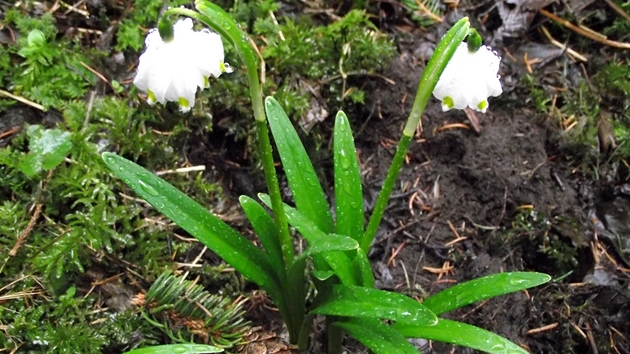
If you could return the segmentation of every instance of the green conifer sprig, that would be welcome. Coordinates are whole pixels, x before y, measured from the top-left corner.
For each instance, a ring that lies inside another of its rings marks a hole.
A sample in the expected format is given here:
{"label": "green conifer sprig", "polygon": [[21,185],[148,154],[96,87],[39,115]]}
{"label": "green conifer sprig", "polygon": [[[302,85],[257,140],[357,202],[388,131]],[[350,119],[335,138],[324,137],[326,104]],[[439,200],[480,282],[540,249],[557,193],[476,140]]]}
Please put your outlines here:
{"label": "green conifer sprig", "polygon": [[402,0],[403,5],[411,12],[411,16],[421,27],[427,27],[436,23],[437,22],[442,22],[443,9],[442,8],[442,1],[436,0]]}
{"label": "green conifer sprig", "polygon": [[224,348],[228,348],[241,343],[244,333],[250,328],[249,322],[244,319],[243,300],[233,301],[226,297],[210,293],[201,286],[183,278],[167,272],[161,275],[150,288],[147,293],[138,295],[135,300],[136,305],[141,306],[144,317],[151,323],[163,331],[176,342],[200,342]]}

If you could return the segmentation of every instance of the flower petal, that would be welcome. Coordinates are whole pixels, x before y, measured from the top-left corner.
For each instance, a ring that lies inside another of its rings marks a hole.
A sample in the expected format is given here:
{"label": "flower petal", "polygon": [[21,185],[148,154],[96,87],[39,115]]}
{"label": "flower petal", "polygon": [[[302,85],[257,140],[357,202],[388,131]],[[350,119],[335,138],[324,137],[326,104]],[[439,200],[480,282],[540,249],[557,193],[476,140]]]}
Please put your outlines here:
{"label": "flower petal", "polygon": [[453,108],[462,109],[467,106],[484,113],[488,106],[487,97],[492,96],[498,96],[502,91],[498,73],[501,58],[487,46],[481,46],[478,51],[473,53],[469,52],[467,44],[462,42],[456,50],[441,76],[434,90],[433,95],[443,102],[442,106],[445,111]]}
{"label": "flower petal", "polygon": [[169,41],[164,41],[156,30],[150,31],[145,40],[146,50],[140,57],[138,71],[133,83],[141,90],[149,93],[148,103],[172,101],[179,102],[182,112],[188,111],[194,104],[197,87],[203,89],[209,86],[209,76],[219,77],[223,72],[229,72],[224,64],[224,50],[220,35],[207,30],[203,30],[198,32],[193,30],[193,21],[189,18],[178,21],[173,27],[173,38]]}

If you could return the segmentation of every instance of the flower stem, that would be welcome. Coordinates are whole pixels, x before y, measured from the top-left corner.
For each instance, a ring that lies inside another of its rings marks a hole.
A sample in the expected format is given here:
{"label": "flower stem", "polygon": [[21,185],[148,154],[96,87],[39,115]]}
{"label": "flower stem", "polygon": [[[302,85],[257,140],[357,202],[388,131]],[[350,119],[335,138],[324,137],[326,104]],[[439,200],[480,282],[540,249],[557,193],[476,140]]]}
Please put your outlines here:
{"label": "flower stem", "polygon": [[263,166],[267,187],[271,201],[276,225],[279,231],[279,236],[286,270],[292,264],[294,257],[293,245],[290,237],[286,215],[283,207],[279,185],[273,159],[273,155],[262,97],[262,91],[258,74],[258,60],[247,35],[240,29],[231,16],[222,9],[211,2],[196,0],[195,5],[199,12],[183,8],[171,8],[164,13],[165,17],[171,15],[184,15],[203,22],[217,32],[234,46],[238,54],[246,65],[252,103],[258,138],[258,146]]}
{"label": "flower stem", "polygon": [[370,247],[384,213],[395,183],[403,164],[409,146],[412,140],[412,135],[403,134],[399,143],[395,154],[374,207],[374,209],[363,237],[360,242],[360,247],[367,253]]}
{"label": "flower stem", "polygon": [[396,152],[389,169],[363,237],[360,241],[360,247],[367,253],[376,234],[399,173],[416,129],[421,122],[421,118],[427,103],[438,81],[441,74],[459,45],[469,33],[470,25],[467,16],[458,21],[443,37],[426,67],[421,78],[412,109],[402,133]]}

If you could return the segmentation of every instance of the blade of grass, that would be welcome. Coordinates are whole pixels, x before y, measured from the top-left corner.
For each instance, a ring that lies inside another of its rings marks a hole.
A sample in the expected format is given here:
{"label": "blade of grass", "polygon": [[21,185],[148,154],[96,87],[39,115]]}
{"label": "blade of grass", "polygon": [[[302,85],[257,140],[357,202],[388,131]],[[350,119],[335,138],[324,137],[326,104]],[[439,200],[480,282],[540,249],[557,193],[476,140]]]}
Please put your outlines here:
{"label": "blade of grass", "polygon": [[384,319],[421,326],[429,326],[437,323],[439,318],[430,310],[417,301],[411,298],[401,294],[377,289],[358,286],[336,285],[330,294],[320,305],[313,309],[310,313],[335,316],[368,318],[373,319]]}
{"label": "blade of grass", "polygon": [[178,344],[162,345],[150,347],[135,349],[125,353],[126,354],[191,354],[214,353],[219,353],[224,352],[224,349],[208,345],[196,344],[192,343],[188,344]]}
{"label": "blade of grass", "polygon": [[265,101],[265,108],[271,131],[286,174],[297,209],[309,219],[313,221],[322,232],[329,233],[334,232],[334,224],[326,197],[313,166],[299,137],[288,117],[278,102],[272,97],[267,97]]}
{"label": "blade of grass", "polygon": [[[353,261],[346,252],[338,251],[330,251],[313,257],[316,267],[318,271],[327,271],[328,269],[322,262],[324,261],[332,268],[343,284],[354,285],[359,284],[359,274],[355,269]],[[328,235],[321,230],[316,224],[296,209],[285,204],[284,209],[290,225],[296,228],[305,239],[309,242],[317,243],[322,242],[326,242]],[[268,206],[270,202],[269,196],[261,193],[258,197]]]}
{"label": "blade of grass", "polygon": [[509,293],[518,291],[540,285],[549,281],[551,277],[545,274],[532,272],[509,272],[507,273],[500,273],[476,279],[459,284],[440,292],[423,301],[423,304],[430,309],[437,315],[480,301]]}
{"label": "blade of grass", "polygon": [[368,258],[363,249],[359,248],[354,259],[355,264],[360,273],[361,277],[361,285],[368,288],[375,288],[375,282],[371,264]]}
{"label": "blade of grass", "polygon": [[407,338],[420,338],[455,344],[487,352],[493,354],[502,354],[506,353],[517,354],[527,354],[527,351],[505,338],[493,333],[477,327],[463,323],[439,318],[438,325],[430,326],[417,326],[401,323],[395,323],[391,327]]}
{"label": "blade of grass", "polygon": [[107,167],[140,196],[155,208],[192,235],[250,280],[267,290],[274,300],[282,302],[280,283],[273,271],[273,266],[267,255],[248,240],[192,199],[162,179],[138,165],[120,156],[110,153],[105,153],[101,156]]}
{"label": "blade of grass", "polygon": [[298,259],[302,260],[310,256],[335,251],[349,251],[358,249],[359,246],[356,240],[347,236],[331,234],[325,236],[325,238],[317,239],[311,243],[309,240],[309,245],[299,257],[298,255]]}
{"label": "blade of grass", "polygon": [[377,354],[418,354],[418,350],[406,340],[404,336],[397,332],[378,320],[361,318],[348,318],[333,323],[333,325],[342,329],[365,345],[372,351]]}
{"label": "blade of grass", "polygon": [[288,266],[283,263],[283,255],[281,245],[279,239],[279,233],[274,221],[267,211],[255,200],[244,195],[239,198],[240,204],[254,229],[263,246],[269,255],[270,260],[274,267],[274,269],[279,276],[285,274]]}
{"label": "blade of grass", "polygon": [[336,213],[337,222],[336,227],[336,233],[342,235],[348,235],[359,241],[363,235],[364,225],[364,219],[363,196],[359,166],[351,128],[347,117],[344,112],[340,111],[336,117],[334,132],[334,170]]}

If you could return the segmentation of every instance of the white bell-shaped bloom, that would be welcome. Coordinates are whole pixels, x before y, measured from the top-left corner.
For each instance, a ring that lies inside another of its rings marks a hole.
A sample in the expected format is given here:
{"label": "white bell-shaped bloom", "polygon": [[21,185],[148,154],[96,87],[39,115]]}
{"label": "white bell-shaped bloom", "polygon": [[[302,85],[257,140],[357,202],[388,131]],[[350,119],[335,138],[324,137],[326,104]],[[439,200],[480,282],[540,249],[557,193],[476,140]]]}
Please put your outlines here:
{"label": "white bell-shaped bloom", "polygon": [[157,30],[152,30],[145,39],[146,50],[140,57],[138,71],[133,83],[141,90],[148,93],[148,103],[152,105],[156,102],[174,101],[179,103],[181,112],[188,112],[194,105],[197,88],[208,88],[210,75],[218,78],[223,72],[232,72],[231,68],[224,62],[224,50],[220,35],[211,32],[206,29],[198,32],[192,29],[194,23],[188,18],[173,24],[173,38],[167,41],[163,40]]}
{"label": "white bell-shaped bloom", "polygon": [[501,58],[487,46],[481,46],[477,52],[469,52],[467,43],[462,42],[457,49],[442,74],[432,94],[442,102],[442,107],[444,111],[454,108],[463,109],[467,106],[477,111],[485,112],[488,106],[488,97],[502,94],[502,89],[498,72]]}

